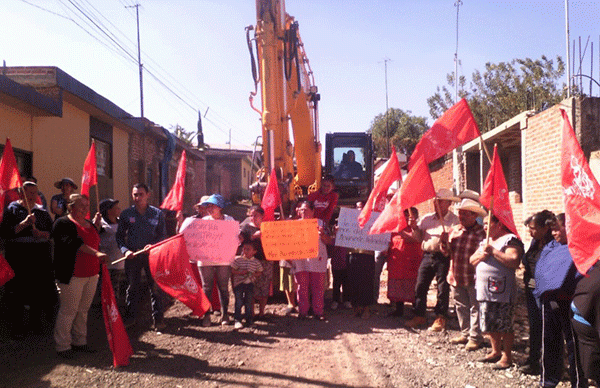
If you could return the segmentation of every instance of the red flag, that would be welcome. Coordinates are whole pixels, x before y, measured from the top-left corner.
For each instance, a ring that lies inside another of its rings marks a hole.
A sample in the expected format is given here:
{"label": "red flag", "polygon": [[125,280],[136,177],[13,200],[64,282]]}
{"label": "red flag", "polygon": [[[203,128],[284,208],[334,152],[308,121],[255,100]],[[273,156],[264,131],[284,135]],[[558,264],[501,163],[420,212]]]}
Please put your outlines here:
{"label": "red flag", "polygon": [[565,111],[560,109],[564,120],[563,131],[563,142],[561,164],[562,185],[564,192],[564,200],[569,251],[579,272],[584,274],[600,259],[600,187],[593,174],[582,150],[576,138],[572,127]]}
{"label": "red flag", "polygon": [[386,166],[370,195],[358,218],[359,226],[363,229],[370,218],[374,204],[381,202],[386,195],[389,188],[393,183],[394,181],[398,181],[402,179],[399,163],[394,146],[392,149],[392,153]]}
{"label": "red flag", "polygon": [[275,209],[281,205],[281,199],[275,169],[272,169],[267,186],[264,193],[261,205],[265,212],[263,219],[263,221],[273,221]]}
{"label": "red flag", "polygon": [[113,363],[114,367],[125,366],[129,365],[129,360],[133,352],[132,348],[118,309],[109,273],[106,266],[102,264],[102,277],[101,292],[102,308],[104,320],[109,346],[113,354]]}
{"label": "red flag", "polygon": [[183,210],[183,202],[185,185],[186,171],[186,152],[187,151],[183,150],[177,171],[175,181],[171,189],[167,195],[164,199],[160,207],[168,210],[179,211]]}
{"label": "red flag", "polygon": [[0,254],[0,287],[7,283],[10,280],[15,276],[15,274],[13,270],[9,264],[4,257]]}
{"label": "red flag", "polygon": [[21,187],[22,183],[20,175],[18,170],[16,161],[10,140],[7,138],[3,155],[0,164],[0,221],[1,221],[4,208],[4,199],[7,191],[12,189]]}
{"label": "red flag", "polygon": [[178,234],[150,247],[149,256],[149,263],[152,276],[156,282],[166,293],[179,300],[190,308],[194,314],[201,317],[204,313],[210,309],[211,305],[194,276],[189,261],[189,256],[187,252],[183,234]]}
{"label": "red flag", "polygon": [[407,226],[407,222],[403,212],[404,210],[416,205],[429,199],[435,197],[436,193],[430,173],[424,158],[422,156],[409,171],[399,190],[395,194],[391,201],[387,204],[382,212],[370,229],[369,234],[377,234],[400,231]]}
{"label": "red flag", "polygon": [[82,176],[81,183],[81,194],[89,197],[90,193],[90,187],[97,185],[97,172],[96,155],[96,151],[95,142],[92,142],[87,156],[84,163]]}
{"label": "red flag", "polygon": [[443,114],[423,136],[415,148],[410,158],[409,169],[417,162],[419,157],[423,156],[427,164],[443,156],[457,147],[480,136],[480,132],[467,102],[465,99],[462,99]]}
{"label": "red flag", "polygon": [[487,176],[485,181],[480,199],[480,203],[489,209],[493,215],[514,234],[519,236],[514,220],[508,194],[508,189],[500,159],[495,145],[494,150],[493,159]]}

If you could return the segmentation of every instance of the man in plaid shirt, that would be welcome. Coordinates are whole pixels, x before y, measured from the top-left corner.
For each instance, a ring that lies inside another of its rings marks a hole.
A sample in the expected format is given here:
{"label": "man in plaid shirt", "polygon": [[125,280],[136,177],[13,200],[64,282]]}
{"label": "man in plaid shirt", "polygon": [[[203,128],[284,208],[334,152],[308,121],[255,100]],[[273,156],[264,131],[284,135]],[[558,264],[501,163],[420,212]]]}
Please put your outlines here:
{"label": "man in plaid shirt", "polygon": [[483,339],[479,325],[479,307],[476,297],[474,273],[475,269],[469,262],[470,257],[478,248],[481,242],[486,236],[483,226],[476,221],[479,216],[484,217],[487,213],[483,207],[476,201],[470,198],[464,198],[455,209],[458,213],[460,224],[453,226],[449,233],[447,242],[442,245],[442,251],[451,257],[450,267],[447,278],[450,285],[461,332],[460,335],[450,340],[451,344],[466,344],[465,349],[469,351],[474,351],[480,347]]}

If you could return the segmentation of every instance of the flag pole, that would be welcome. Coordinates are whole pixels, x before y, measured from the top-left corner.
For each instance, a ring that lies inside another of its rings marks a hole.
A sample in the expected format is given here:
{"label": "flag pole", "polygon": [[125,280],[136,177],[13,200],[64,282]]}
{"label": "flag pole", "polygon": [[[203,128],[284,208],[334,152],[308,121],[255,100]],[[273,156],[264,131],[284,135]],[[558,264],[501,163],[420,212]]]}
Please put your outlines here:
{"label": "flag pole", "polygon": [[489,151],[485,143],[482,138],[482,136],[480,136],[479,139],[481,148],[484,150],[490,164],[492,163],[492,159],[490,155]]}
{"label": "flag pole", "polygon": [[[489,243],[490,235],[490,230],[491,218],[493,214],[494,199],[494,195],[493,194],[490,197],[490,207],[488,217],[486,236],[486,245],[490,244]],[[489,161],[491,165],[492,164],[492,160],[490,156],[489,152],[484,142],[483,141],[481,135],[480,138],[480,142],[483,149],[484,149]],[[497,145],[495,142],[494,147],[495,149]],[[492,190],[492,194],[494,191],[495,190]]]}
{"label": "flag pole", "polygon": [[[96,208],[96,212],[99,212],[99,204],[100,200],[99,195],[99,191],[97,177],[96,179],[95,191],[96,197],[97,206]],[[92,145],[95,145],[95,139],[92,139]],[[97,166],[96,167],[97,169]]]}

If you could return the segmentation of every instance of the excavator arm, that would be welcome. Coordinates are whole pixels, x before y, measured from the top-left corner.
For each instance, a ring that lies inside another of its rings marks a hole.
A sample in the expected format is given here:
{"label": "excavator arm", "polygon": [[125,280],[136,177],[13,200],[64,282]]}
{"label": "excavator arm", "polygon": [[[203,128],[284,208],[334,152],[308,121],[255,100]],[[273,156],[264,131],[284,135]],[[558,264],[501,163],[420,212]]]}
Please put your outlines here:
{"label": "excavator arm", "polygon": [[[255,90],[250,96],[251,105],[261,116],[263,147],[263,159],[265,163],[265,169],[259,173],[260,179],[267,177],[271,169],[275,168],[281,183],[284,187],[284,202],[291,202],[310,192],[319,190],[321,175],[321,147],[318,130],[318,107],[319,95],[298,30],[298,23],[285,12],[285,4],[283,0],[256,0],[257,24],[247,28],[248,44],[251,52]],[[249,31],[254,30],[254,41],[256,46],[256,63],[254,60]],[[252,104],[260,88],[261,107],[257,108]],[[258,182],[254,186],[254,193],[260,187],[264,186],[264,182]],[[293,144],[290,137],[290,121],[292,125]]]}

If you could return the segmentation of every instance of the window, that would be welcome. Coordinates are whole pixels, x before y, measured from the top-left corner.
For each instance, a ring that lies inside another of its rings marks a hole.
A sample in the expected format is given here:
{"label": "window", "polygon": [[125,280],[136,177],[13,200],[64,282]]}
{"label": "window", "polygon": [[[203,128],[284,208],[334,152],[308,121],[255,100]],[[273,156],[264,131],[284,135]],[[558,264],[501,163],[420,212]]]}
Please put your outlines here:
{"label": "window", "polygon": [[112,155],[111,144],[105,142],[94,138],[96,145],[96,156],[97,172],[99,176],[103,176],[107,178],[112,178]]}

